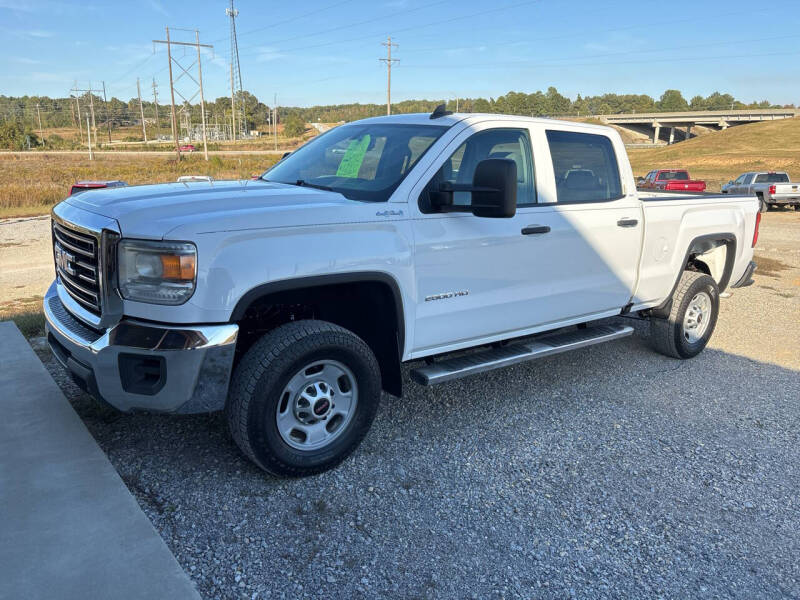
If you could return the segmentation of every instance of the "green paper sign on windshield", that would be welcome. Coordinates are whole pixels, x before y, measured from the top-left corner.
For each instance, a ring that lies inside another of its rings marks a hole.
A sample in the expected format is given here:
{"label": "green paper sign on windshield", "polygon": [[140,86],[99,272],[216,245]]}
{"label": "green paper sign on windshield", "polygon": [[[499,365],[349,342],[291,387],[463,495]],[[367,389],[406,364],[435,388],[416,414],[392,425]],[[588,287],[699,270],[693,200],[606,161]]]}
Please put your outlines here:
{"label": "green paper sign on windshield", "polygon": [[339,166],[336,173],[337,177],[352,178],[357,178],[360,169],[371,140],[371,135],[365,135],[359,140],[355,140],[351,141]]}

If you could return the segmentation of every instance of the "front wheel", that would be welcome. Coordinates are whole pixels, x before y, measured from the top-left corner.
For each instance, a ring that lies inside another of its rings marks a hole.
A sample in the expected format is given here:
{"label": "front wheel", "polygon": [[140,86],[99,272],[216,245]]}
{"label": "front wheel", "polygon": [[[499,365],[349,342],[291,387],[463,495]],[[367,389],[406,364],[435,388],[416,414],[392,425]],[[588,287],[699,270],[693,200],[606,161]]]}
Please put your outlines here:
{"label": "front wheel", "polygon": [[237,444],[246,455],[264,470],[279,476],[303,476],[318,473],[336,466],[355,450],[367,432],[377,412],[381,390],[380,370],[376,359],[367,344],[352,332],[325,321],[305,320],[286,324],[266,334],[248,350],[235,371],[226,410],[230,431]]}
{"label": "front wheel", "polygon": [[705,348],[715,328],[719,310],[719,293],[717,284],[711,276],[698,272],[684,271],[674,293],[668,313],[654,313],[650,320],[650,343],[657,352],[674,358],[685,359],[694,357]]}

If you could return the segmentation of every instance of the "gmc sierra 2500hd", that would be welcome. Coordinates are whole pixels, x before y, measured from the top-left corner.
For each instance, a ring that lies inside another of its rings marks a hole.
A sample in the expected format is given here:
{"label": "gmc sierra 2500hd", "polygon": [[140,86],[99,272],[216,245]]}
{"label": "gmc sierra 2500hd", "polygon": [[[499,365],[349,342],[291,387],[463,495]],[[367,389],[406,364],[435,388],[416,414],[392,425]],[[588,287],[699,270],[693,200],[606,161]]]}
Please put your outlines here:
{"label": "gmc sierra 2500hd", "polygon": [[611,127],[512,116],[448,113],[441,107],[432,113],[371,118],[333,128],[289,155],[255,181],[201,181],[100,190],[69,197],[54,208],[51,222],[57,277],[44,298],[48,340],[55,355],[89,392],[121,410],[192,412],[225,410],[233,437],[246,455],[270,473],[294,476],[315,473],[336,465],[357,447],[374,419],[382,390],[401,396],[401,362],[424,358],[411,374],[423,386],[627,336],[633,328],[605,318],[626,314],[649,319],[653,348],[668,356],[686,360],[702,351],[715,328],[721,289],[750,285],[760,215],[755,197],[695,197],[638,193],[621,138]]}

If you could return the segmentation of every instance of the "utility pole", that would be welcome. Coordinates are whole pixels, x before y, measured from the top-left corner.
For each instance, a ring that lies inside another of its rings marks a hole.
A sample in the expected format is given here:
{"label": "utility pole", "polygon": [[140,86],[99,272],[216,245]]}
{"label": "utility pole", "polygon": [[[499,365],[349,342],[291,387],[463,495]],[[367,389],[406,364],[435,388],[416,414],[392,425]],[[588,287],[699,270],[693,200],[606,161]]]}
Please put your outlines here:
{"label": "utility pole", "polygon": [[[76,127],[75,110],[74,104],[73,103],[71,99],[70,100],[70,105],[71,111],[72,123],[73,127]],[[80,127],[77,128],[81,129]],[[80,123],[77,124],[80,125]]]}
{"label": "utility pole", "polygon": [[[198,60],[198,70],[199,82],[189,71],[193,65],[186,68],[176,59],[172,56],[171,45],[194,47],[197,49],[199,60],[200,48],[203,47],[213,49],[213,45],[203,44],[199,44],[199,33],[196,29],[196,41],[191,43],[189,42],[170,41],[169,27],[166,27],[166,40],[153,40],[153,43],[167,44],[170,83],[171,103],[171,111],[172,131],[178,157],[180,157],[180,148],[178,140],[177,125],[177,116],[175,106],[175,93],[177,92],[181,97],[185,105],[191,106],[191,102],[199,93],[201,97],[201,112],[204,112],[204,108],[202,84],[202,74],[201,67]],[[188,98],[175,88],[175,83],[185,75],[196,83],[199,89],[192,95]],[[173,78],[173,61],[181,71],[177,78]],[[205,124],[204,126],[204,137],[205,135]]]}
{"label": "utility pole", "polygon": [[76,92],[76,102],[78,102],[78,114],[80,118],[80,112],[79,103],[77,99],[77,93],[79,92],[88,93],[90,101],[91,123],[93,128],[95,132],[95,144],[96,142],[96,127],[95,116],[93,106],[93,92],[97,92],[101,91],[92,89],[90,82],[89,89],[77,89],[77,81],[74,87],[71,91]]}
{"label": "utility pole", "polygon": [[234,67],[231,61],[230,70],[231,96],[232,123],[232,138],[234,142],[236,140],[236,136],[235,129],[236,131],[235,108],[235,101],[234,96],[235,92],[234,83]]}
{"label": "utility pole", "polygon": [[92,90],[92,86],[90,81],[89,88],[90,108],[91,114],[92,132],[93,130],[95,143],[97,146],[97,131],[96,126],[95,115],[93,105],[93,100],[94,90]]}
{"label": "utility pole", "polygon": [[[79,130],[81,145],[83,141],[82,131],[81,114],[79,100],[76,92],[75,99],[77,110],[78,131]],[[75,88],[77,88],[77,80],[75,86],[72,91],[78,92]]]}
{"label": "utility pole", "polygon": [[277,152],[278,147],[277,142],[277,120],[278,116],[277,109],[277,96],[276,92],[274,96],[273,115],[273,119],[274,141],[275,145],[274,148]]}
{"label": "utility pole", "polygon": [[208,160],[207,139],[203,88],[202,71],[201,60],[201,55],[199,37],[199,31],[195,29],[198,61],[198,70],[200,93],[202,134],[204,149],[204,157],[207,162]]}
{"label": "utility pole", "polygon": [[94,159],[93,155],[91,138],[90,121],[88,113],[86,117],[87,127],[88,144],[89,154],[89,159],[92,160]]}
{"label": "utility pole", "polygon": [[106,91],[105,82],[103,80],[103,91],[105,110],[106,116],[106,120],[108,132],[108,140],[110,145],[112,140],[111,137],[111,127],[109,111],[107,98]]}
{"label": "utility pole", "polygon": [[387,66],[387,115],[391,115],[391,74],[392,64],[395,62],[399,62],[399,59],[392,59],[392,46],[397,47],[399,46],[391,41],[391,36],[388,36],[387,41],[381,44],[387,47],[387,58],[378,59],[382,62],[385,62]]}
{"label": "utility pole", "polygon": [[143,107],[141,96],[140,84],[140,80],[137,76],[137,92],[140,108],[141,123],[142,125],[144,143],[146,146],[147,142],[146,127],[144,116]]}
{"label": "utility pole", "polygon": [[156,126],[156,130],[157,139],[160,135],[160,126],[158,112],[158,106],[157,85],[153,77],[152,84],[154,102],[155,118]]}
{"label": "utility pole", "polygon": [[37,102],[36,108],[37,112],[37,116],[39,128],[40,136],[42,143],[43,146],[44,144],[44,138],[41,121],[39,105]]}

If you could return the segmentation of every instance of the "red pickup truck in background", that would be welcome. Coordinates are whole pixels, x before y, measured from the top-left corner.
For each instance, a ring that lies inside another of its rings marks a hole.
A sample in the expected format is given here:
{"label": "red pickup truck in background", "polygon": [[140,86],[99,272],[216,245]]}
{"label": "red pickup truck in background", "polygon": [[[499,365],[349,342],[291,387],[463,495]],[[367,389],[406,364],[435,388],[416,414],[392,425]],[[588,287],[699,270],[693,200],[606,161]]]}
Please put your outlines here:
{"label": "red pickup truck in background", "polygon": [[666,191],[680,191],[703,192],[706,188],[706,182],[699,180],[692,180],[689,175],[688,171],[680,169],[662,169],[649,172],[640,186],[642,189],[650,189]]}

